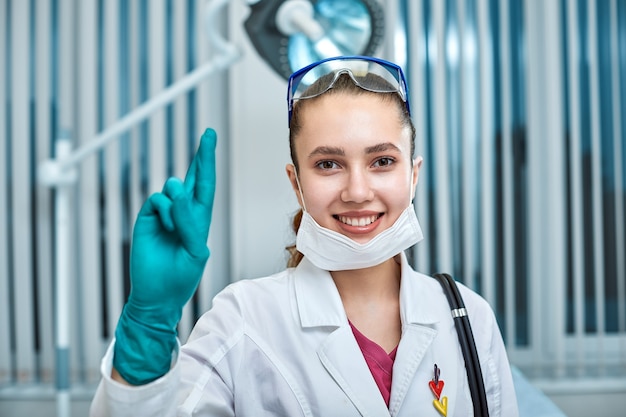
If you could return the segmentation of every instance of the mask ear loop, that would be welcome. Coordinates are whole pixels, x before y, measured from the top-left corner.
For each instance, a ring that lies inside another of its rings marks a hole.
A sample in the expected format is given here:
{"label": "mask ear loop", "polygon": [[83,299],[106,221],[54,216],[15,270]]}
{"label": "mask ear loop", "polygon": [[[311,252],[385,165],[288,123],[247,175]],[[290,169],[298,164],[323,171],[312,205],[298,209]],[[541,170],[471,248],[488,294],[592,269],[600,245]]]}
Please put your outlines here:
{"label": "mask ear loop", "polygon": [[410,188],[409,197],[409,202],[408,206],[411,206],[415,197],[415,188],[417,184],[413,186],[412,181],[413,173],[415,162],[413,158],[411,158],[411,165],[409,177]]}
{"label": "mask ear loop", "polygon": [[302,190],[302,188],[299,181],[299,175],[297,169],[294,164],[294,166],[295,178],[301,198],[302,204],[302,208],[305,212],[307,211],[305,202]]}

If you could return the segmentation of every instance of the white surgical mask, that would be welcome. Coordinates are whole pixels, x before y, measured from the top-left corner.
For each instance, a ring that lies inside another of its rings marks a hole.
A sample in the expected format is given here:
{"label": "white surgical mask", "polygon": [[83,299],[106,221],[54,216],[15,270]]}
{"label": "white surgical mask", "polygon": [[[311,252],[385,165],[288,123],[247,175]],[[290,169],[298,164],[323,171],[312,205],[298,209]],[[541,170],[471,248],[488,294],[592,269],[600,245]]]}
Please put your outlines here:
{"label": "white surgical mask", "polygon": [[301,224],[296,237],[296,248],[310,261],[319,268],[330,271],[362,269],[377,265],[396,255],[422,240],[423,235],[412,204],[410,204],[401,214],[391,227],[383,231],[366,243],[361,244],[346,236],[321,226],[313,219],[308,212],[304,211]]}
{"label": "white surgical mask", "polygon": [[361,244],[340,233],[320,226],[307,211],[297,174],[296,179],[303,203],[303,214],[301,223],[296,236],[296,249],[317,267],[324,270],[332,271],[361,269],[375,266],[395,256],[423,239],[423,234],[412,203],[405,209],[391,227],[383,231],[366,243]]}

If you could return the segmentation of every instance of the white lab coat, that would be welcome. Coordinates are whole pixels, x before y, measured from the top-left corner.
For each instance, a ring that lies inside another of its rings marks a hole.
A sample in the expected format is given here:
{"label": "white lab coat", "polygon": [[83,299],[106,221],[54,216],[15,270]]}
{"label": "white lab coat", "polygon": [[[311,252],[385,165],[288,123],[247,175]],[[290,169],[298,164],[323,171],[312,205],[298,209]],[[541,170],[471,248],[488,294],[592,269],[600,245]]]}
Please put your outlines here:
{"label": "white lab coat", "polygon": [[[400,300],[402,335],[394,363],[390,403],[388,409],[375,383],[351,330],[337,290],[329,273],[314,266],[305,258],[298,267],[264,278],[240,281],[229,286],[216,296],[212,309],[199,319],[186,345],[182,346],[170,372],[158,380],[141,387],[125,387],[110,378],[113,351],[111,345],[102,362],[103,377],[91,407],[91,416],[137,417],[148,416],[225,416],[252,417],[275,416],[294,417],[407,416],[442,417],[433,405],[434,396],[429,387],[435,363],[441,369],[440,379],[444,381],[443,396],[447,396],[447,416],[472,416],[473,412],[463,359],[447,299],[436,279],[414,272],[403,255],[397,259],[402,265]],[[460,287],[470,318],[480,360],[491,417],[517,417],[518,410],[510,369],[503,342],[492,311],[486,301],[464,286]]]}

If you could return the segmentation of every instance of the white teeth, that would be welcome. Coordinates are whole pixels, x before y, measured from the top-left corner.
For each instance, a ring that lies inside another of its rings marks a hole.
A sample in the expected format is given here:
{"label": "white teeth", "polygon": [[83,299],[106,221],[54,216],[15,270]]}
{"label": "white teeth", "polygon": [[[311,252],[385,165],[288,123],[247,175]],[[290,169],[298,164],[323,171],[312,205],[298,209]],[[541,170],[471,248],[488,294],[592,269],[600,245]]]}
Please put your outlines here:
{"label": "white teeth", "polygon": [[373,216],[366,217],[354,218],[343,216],[338,216],[339,220],[343,223],[353,226],[366,226],[374,222],[378,217],[378,215],[371,215]]}

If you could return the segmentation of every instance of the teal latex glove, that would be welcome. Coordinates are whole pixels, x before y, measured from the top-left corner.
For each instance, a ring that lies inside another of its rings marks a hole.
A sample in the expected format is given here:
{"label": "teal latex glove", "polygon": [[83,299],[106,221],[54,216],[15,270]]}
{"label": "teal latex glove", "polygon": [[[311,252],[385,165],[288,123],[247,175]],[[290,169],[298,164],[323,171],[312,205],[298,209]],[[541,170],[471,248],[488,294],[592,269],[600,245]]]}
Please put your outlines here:
{"label": "teal latex glove", "polygon": [[134,385],[142,385],[155,380],[169,371],[172,352],[176,345],[176,327],[181,317],[183,307],[194,293],[200,281],[209,253],[207,241],[211,221],[215,187],[215,157],[216,135],[212,129],[207,129],[201,139],[199,147],[186,175],[184,182],[177,178],[170,178],[166,182],[161,193],[154,193],[142,206],[134,226],[130,262],[131,292],[116,327],[113,366],[125,380]]}

